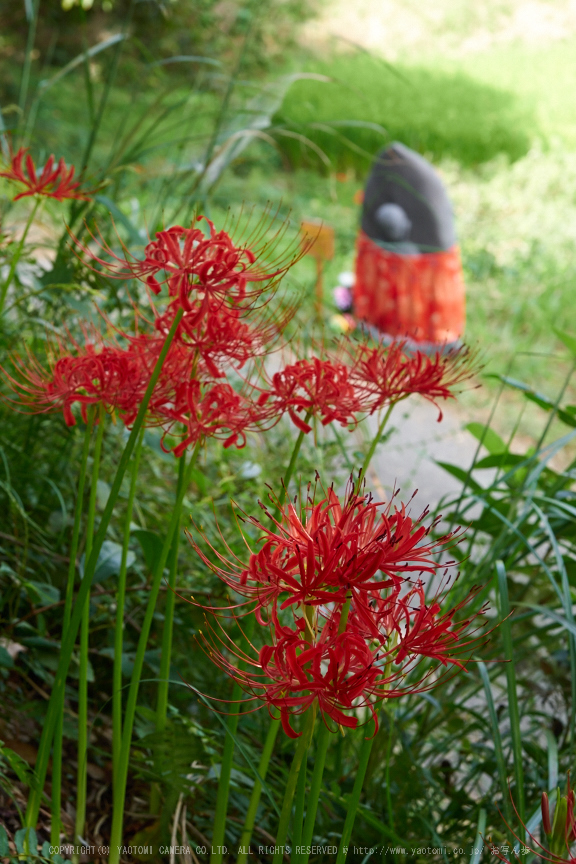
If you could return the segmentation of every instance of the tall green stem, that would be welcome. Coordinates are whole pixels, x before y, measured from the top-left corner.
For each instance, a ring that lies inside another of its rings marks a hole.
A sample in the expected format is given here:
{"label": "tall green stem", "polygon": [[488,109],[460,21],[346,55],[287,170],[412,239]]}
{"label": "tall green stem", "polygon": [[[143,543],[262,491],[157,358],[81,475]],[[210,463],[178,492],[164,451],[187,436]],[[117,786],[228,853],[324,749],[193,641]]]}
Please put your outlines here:
{"label": "tall green stem", "polygon": [[315,717],[315,708],[310,708],[306,713],[304,727],[299,739],[288,776],[280,819],[276,836],[276,851],[274,855],[272,864],[282,864],[284,853],[284,847],[286,843],[295,789],[303,761],[308,751],[314,727]]}
{"label": "tall green stem", "polygon": [[[250,843],[254,824],[262,792],[262,785],[256,777],[253,790],[246,815],[244,826],[239,845],[243,849],[247,849]],[[265,779],[271,757],[273,752],[276,739],[281,724],[279,719],[272,719],[269,725],[268,731],[258,767],[258,772],[261,778]],[[237,864],[247,864],[248,860],[248,856],[247,852],[240,852],[237,859]]]}
{"label": "tall green stem", "polygon": [[114,797],[112,823],[110,842],[110,864],[118,864],[122,842],[124,806],[132,735],[139,687],[147,644],[163,574],[175,533],[179,524],[182,500],[190,482],[192,473],[201,442],[199,441],[194,450],[184,476],[184,481],[175,502],[172,516],[159,559],[155,567],[146,610],[138,643],[127,700],[123,727],[121,752],[119,758],[117,777],[114,787]]}
{"label": "tall green stem", "polygon": [[0,291],[0,316],[2,316],[7,292],[10,285],[20,259],[29,230],[32,224],[41,200],[40,198],[36,198],[35,202],[25,227],[24,231],[13,256],[8,276]]}
{"label": "tall green stem", "polygon": [[308,769],[307,753],[303,759],[298,778],[296,787],[294,807],[294,814],[292,830],[292,839],[294,862],[297,858],[295,851],[302,843],[302,839],[304,815],[306,804],[306,785]]}
{"label": "tall green stem", "polygon": [[[229,734],[226,735],[223,752],[217,793],[210,864],[221,864],[223,857],[223,847],[225,836],[226,821],[230,781],[233,764],[234,746],[234,738],[238,725],[240,709],[240,702],[243,692],[240,684],[236,682],[233,687],[229,712],[229,719],[227,725]],[[253,614],[248,620],[243,641],[247,643],[245,648],[248,648],[255,624],[255,618]],[[239,666],[243,665],[241,660]]]}
{"label": "tall green stem", "polygon": [[[90,442],[95,414],[90,410],[85,431],[78,482],[78,486],[73,527],[69,555],[69,562],[63,618],[62,632],[63,636],[69,625],[72,605],[81,522],[86,474]],[[61,818],[60,820],[61,800],[64,703],[57,719],[54,735],[53,766],[51,796],[51,845],[60,845]]]}
{"label": "tall green stem", "polygon": [[113,782],[116,782],[122,742],[122,664],[123,642],[124,610],[127,576],[127,566],[131,525],[139,467],[144,435],[144,427],[142,427],[136,445],[132,462],[130,487],[125,519],[121,562],[116,595],[116,614],[114,648],[113,689],[113,738],[112,742],[113,758]]}
{"label": "tall green stem", "polygon": [[[78,846],[82,841],[86,815],[87,781],[88,717],[88,662],[90,615],[90,597],[88,593],[84,605],[81,622],[78,691],[78,723],[77,776],[75,833],[75,845]],[[89,558],[92,549],[96,509],[97,487],[105,422],[104,406],[100,406],[98,428],[95,442],[86,531],[85,563]],[[73,861],[78,862],[80,856],[76,852],[73,857]]]}
{"label": "tall green stem", "polygon": [[[169,675],[171,656],[173,625],[175,602],[175,590],[179,542],[179,523],[176,530],[170,554],[168,589],[166,599],[165,609],[159,682],[156,719],[156,732],[165,729],[169,686]],[[183,457],[179,461],[179,467],[177,489],[177,500],[183,500],[182,487],[185,477],[185,461]]]}
{"label": "tall green stem", "polygon": [[[372,734],[363,740],[353,790],[349,799],[345,823],[339,847],[337,860],[336,864],[343,864],[346,858],[348,845],[351,835],[358,807],[360,796],[369,762],[376,731],[376,721],[372,720],[370,729]],[[343,609],[339,626],[339,634],[344,632],[348,618],[350,606],[350,598],[347,599]],[[379,709],[380,701],[373,708],[374,712]]]}
{"label": "tall green stem", "polygon": [[[305,822],[302,831],[301,843],[303,847],[308,847],[311,843],[316,817],[327,751],[332,734],[325,720],[320,727],[314,761],[314,769],[312,777]],[[348,596],[343,604],[338,629],[338,635],[344,634],[346,628],[352,598]],[[307,864],[310,855],[305,852],[296,853],[294,857],[295,864]],[[300,771],[306,773],[306,763],[304,762]],[[307,607],[306,611],[307,617],[311,607]]]}
{"label": "tall green stem", "polygon": [[[175,533],[170,553],[168,587],[166,597],[161,652],[155,728],[156,733],[161,733],[166,726],[169,686],[169,679],[172,647],[173,625],[175,602],[175,592],[178,557],[180,526],[179,520]],[[179,461],[178,477],[176,497],[179,498],[184,478],[186,465],[184,456]],[[156,783],[152,789],[150,809],[152,813],[157,812],[160,802],[159,788]]]}
{"label": "tall green stem", "polygon": [[[302,845],[306,848],[311,844],[316,817],[324,770],[327,751],[332,734],[325,721],[320,724],[314,761],[314,767],[307,807],[306,816],[302,833]],[[304,852],[295,855],[294,860],[298,864],[307,864],[310,853]]]}
{"label": "tall green stem", "polygon": [[359,493],[361,489],[362,483],[366,474],[377,446],[380,441],[393,409],[396,403],[392,403],[388,407],[380,424],[377,432],[372,441],[363,463],[356,486],[357,493]]}
{"label": "tall green stem", "polygon": [[369,763],[375,735],[375,721],[372,719],[369,729],[370,735],[362,741],[360,752],[356,769],[353,789],[349,797],[346,816],[337,855],[336,864],[343,864],[346,860],[349,844],[358,808],[363,785]]}
{"label": "tall green stem", "polygon": [[[283,504],[287,494],[290,481],[294,471],[305,433],[304,431],[300,431],[295,443],[293,449],[289,463],[283,478],[283,488],[278,498],[280,506]],[[306,416],[306,423],[309,418],[310,414]]]}
{"label": "tall green stem", "polygon": [[220,864],[223,859],[223,847],[225,836],[227,809],[229,794],[229,785],[233,763],[234,745],[234,739],[237,729],[239,720],[240,702],[242,691],[239,684],[235,683],[232,692],[232,700],[229,707],[229,715],[227,723],[227,733],[225,739],[219,778],[215,811],[212,843],[211,850],[210,864]]}
{"label": "tall green stem", "polygon": [[108,499],[94,542],[91,555],[86,564],[84,577],[80,585],[67,630],[63,637],[59,661],[43,727],[25,819],[25,827],[35,827],[38,817],[57,718],[62,709],[65,687],[65,682],[81,620],[84,602],[89,594],[98,559],[120,490],[121,484],[143,423],[153,391],[156,385],[165,359],[184,312],[180,309],[176,315],[159,355],[147,388],[139,408],[132,430],[121,456]]}
{"label": "tall green stem", "polygon": [[20,87],[19,102],[18,106],[20,110],[19,126],[25,115],[25,111],[29,85],[31,65],[33,61],[33,49],[35,38],[38,19],[38,14],[39,0],[36,0],[32,5],[32,15],[29,23],[27,43]]}

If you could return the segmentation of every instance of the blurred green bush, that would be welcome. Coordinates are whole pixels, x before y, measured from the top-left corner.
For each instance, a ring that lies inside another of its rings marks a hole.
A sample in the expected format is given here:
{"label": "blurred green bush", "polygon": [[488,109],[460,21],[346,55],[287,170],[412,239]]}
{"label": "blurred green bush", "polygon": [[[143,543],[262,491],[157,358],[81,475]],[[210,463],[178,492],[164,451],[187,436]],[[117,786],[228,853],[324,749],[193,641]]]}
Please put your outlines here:
{"label": "blurred green bush", "polygon": [[392,66],[366,53],[335,56],[329,60],[306,65],[306,71],[327,78],[300,80],[292,86],[275,118],[277,139],[293,167],[312,167],[324,170],[345,171],[350,168],[364,175],[375,153],[389,141],[399,140],[416,150],[436,158],[451,157],[466,166],[473,166],[504,153],[512,162],[526,154],[536,130],[536,122],[531,107],[510,93],[476,81],[463,73],[452,73],[422,67]]}
{"label": "blurred green bush", "polygon": [[[166,61],[175,80],[190,81],[190,63],[183,62],[187,57],[200,55],[216,58],[224,65],[236,63],[241,52],[243,75],[272,70],[296,43],[299,24],[316,14],[321,0],[198,0],[97,0],[91,4],[77,0],[44,0],[33,38],[31,74],[45,76],[48,70],[63,67],[85,50],[116,33],[127,30],[132,38],[124,50],[124,60],[117,84],[138,80],[144,62]],[[20,85],[20,67],[24,60],[28,35],[28,18],[34,2],[1,2],[0,53],[0,98],[5,105],[17,99]]]}

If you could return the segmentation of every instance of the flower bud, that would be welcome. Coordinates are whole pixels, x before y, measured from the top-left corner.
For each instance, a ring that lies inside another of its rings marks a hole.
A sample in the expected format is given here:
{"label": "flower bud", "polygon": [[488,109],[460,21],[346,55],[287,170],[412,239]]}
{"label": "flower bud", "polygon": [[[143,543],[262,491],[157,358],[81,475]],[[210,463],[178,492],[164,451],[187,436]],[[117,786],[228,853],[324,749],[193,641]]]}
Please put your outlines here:
{"label": "flower bud", "polygon": [[542,823],[546,835],[550,835],[552,832],[552,826],[550,820],[549,802],[548,797],[546,792],[543,792],[541,801]]}

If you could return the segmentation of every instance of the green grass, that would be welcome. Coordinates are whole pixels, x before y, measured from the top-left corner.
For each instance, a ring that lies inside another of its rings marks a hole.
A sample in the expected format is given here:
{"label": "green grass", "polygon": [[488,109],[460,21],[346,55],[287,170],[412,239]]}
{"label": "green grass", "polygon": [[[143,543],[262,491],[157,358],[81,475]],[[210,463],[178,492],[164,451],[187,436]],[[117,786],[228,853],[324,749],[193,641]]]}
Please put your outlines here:
{"label": "green grass", "polygon": [[531,131],[531,137],[542,137],[546,143],[557,140],[570,149],[576,147],[576,91],[574,87],[574,57],[576,49],[576,40],[572,37],[566,40],[534,45],[518,43],[499,45],[482,52],[467,54],[455,61],[438,56],[424,61],[445,72],[458,72],[470,75],[477,83],[499,87],[530,105],[534,113],[535,126]]}
{"label": "green grass", "polygon": [[[432,67],[398,64],[389,65],[382,60],[364,53],[354,53],[307,63],[306,71],[330,79],[324,81],[313,79],[299,80],[291,88],[274,120],[280,128],[278,139],[281,147],[286,151],[293,166],[305,165],[342,172],[351,167],[361,175],[367,171],[374,153],[391,140],[400,140],[418,151],[431,154],[436,159],[450,157],[467,166],[485,162],[502,153],[512,160],[520,158],[528,151],[536,122],[529,102],[497,85],[479,82],[459,69],[443,70]],[[282,136],[282,129],[306,137],[329,158],[329,166],[306,142]]]}

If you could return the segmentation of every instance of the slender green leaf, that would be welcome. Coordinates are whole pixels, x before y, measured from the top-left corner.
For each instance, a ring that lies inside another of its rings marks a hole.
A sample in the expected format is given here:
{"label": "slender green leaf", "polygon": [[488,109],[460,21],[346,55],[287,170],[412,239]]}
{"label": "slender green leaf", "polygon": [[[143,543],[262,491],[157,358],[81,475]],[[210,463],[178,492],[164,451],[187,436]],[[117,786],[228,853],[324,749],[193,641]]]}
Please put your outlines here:
{"label": "slender green leaf", "polygon": [[486,829],[486,820],[487,814],[485,808],[480,808],[478,819],[476,836],[474,842],[470,860],[470,864],[479,864],[484,846],[483,836]]}
{"label": "slender green leaf", "polygon": [[136,538],[141,547],[148,569],[152,572],[155,570],[157,564],[161,557],[163,548],[163,541],[157,533],[142,529],[138,529],[131,532],[131,535]]}
{"label": "slender green leaf", "polygon": [[525,808],[524,797],[524,777],[522,757],[522,735],[520,727],[520,717],[517,696],[515,664],[515,658],[511,631],[510,610],[508,592],[507,574],[502,561],[496,561],[496,568],[501,621],[500,628],[504,648],[508,694],[508,701],[512,747],[514,758],[515,788],[516,805],[520,822],[524,823]]}
{"label": "slender green leaf", "polygon": [[525,455],[515,454],[504,452],[499,454],[492,454],[476,462],[474,466],[475,469],[496,468],[506,468],[510,466],[517,466],[527,461]]}
{"label": "slender green leaf", "polygon": [[151,68],[173,64],[186,63],[196,63],[214,66],[218,68],[222,68],[222,63],[219,61],[212,58],[196,55],[177,55],[153,62],[148,65]]}
{"label": "slender green leaf", "polygon": [[437,460],[436,463],[438,465],[461,482],[466,482],[468,486],[476,492],[481,493],[486,492],[481,485],[471,477],[469,477],[468,472],[458,466],[452,464]]}
{"label": "slender green leaf", "polygon": [[492,729],[494,748],[503,803],[507,819],[510,822],[512,818],[512,814],[508,791],[508,783],[506,765],[503,750],[497,714],[493,698],[490,679],[485,665],[482,661],[478,661],[478,668],[483,682]]}
{"label": "slender green leaf", "polygon": [[507,449],[506,445],[502,438],[493,430],[487,426],[477,422],[473,422],[466,425],[466,429],[488,450],[491,455],[505,453]]}
{"label": "slender green leaf", "polygon": [[545,729],[545,733],[547,741],[548,763],[548,791],[555,789],[558,785],[558,746],[556,738],[550,729]]}
{"label": "slender green leaf", "polygon": [[48,79],[43,79],[39,84],[39,91],[45,92],[52,87],[68,74],[80,65],[104,50],[126,39],[126,35],[122,33],[117,33],[103,40],[76,57]]}
{"label": "slender green leaf", "polygon": [[273,116],[281,105],[288,90],[295,81],[305,78],[312,78],[316,80],[328,80],[325,76],[309,73],[296,73],[286,75],[264,85],[256,96],[249,100],[244,110],[236,113],[232,120],[219,130],[216,140],[218,147],[216,154],[206,165],[199,188],[200,195],[208,193],[221,176],[223,172],[242,152],[257,135],[270,127]]}
{"label": "slender green leaf", "polygon": [[7,833],[4,827],[0,824],[0,857],[8,857],[10,852],[9,847],[9,841]]}
{"label": "slender green leaf", "polygon": [[576,358],[576,337],[556,328],[553,328],[554,332],[559,339],[570,351],[574,358]]}

